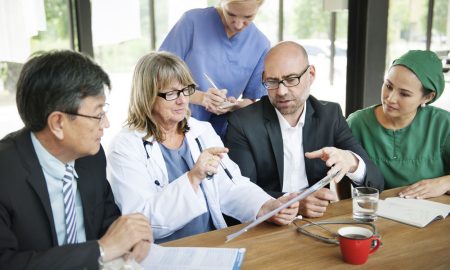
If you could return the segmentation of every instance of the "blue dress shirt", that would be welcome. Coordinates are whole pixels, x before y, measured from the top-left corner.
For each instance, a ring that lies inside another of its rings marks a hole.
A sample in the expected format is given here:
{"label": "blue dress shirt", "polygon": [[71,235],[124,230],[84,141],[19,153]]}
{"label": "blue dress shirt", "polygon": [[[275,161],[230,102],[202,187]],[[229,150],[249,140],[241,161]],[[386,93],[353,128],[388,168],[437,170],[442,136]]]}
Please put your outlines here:
{"label": "blue dress shirt", "polygon": [[[64,206],[63,195],[63,190],[62,192],[63,184],[62,179],[66,171],[65,164],[60,161],[48,152],[42,145],[36,137],[34,133],[31,133],[31,139],[40,164],[42,168],[46,182],[50,200],[58,242],[60,246],[66,244],[66,230]],[[77,224],[77,238],[79,243],[86,241],[82,203],[80,195],[77,189],[77,174],[74,167],[74,179],[72,185],[75,196],[75,201]],[[75,161],[72,161],[67,164],[74,166]]]}

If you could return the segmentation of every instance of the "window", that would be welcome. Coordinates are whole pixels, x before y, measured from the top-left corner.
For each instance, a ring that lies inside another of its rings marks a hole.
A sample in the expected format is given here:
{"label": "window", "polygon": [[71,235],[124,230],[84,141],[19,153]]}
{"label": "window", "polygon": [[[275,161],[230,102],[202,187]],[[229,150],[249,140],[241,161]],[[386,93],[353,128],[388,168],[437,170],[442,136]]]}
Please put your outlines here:
{"label": "window", "polygon": [[[324,8],[323,1],[291,0],[285,0],[284,17],[285,17],[284,24],[285,40],[291,40],[296,41],[303,45],[308,53],[310,64],[314,65],[316,69],[316,78],[311,87],[311,94],[319,99],[331,101],[339,103],[343,111],[345,111],[346,81],[347,57],[347,38],[348,12],[344,6],[342,10],[335,10],[331,11]],[[335,53],[333,58],[331,50],[332,31],[335,31]],[[332,59],[335,61],[332,66]]]}
{"label": "window", "polygon": [[16,83],[23,64],[31,54],[37,51],[57,49],[71,49],[69,18],[69,8],[66,0],[37,0],[33,1],[17,0],[6,0],[1,2],[0,11],[0,119],[0,138],[9,133],[24,126],[17,112],[15,101]]}
{"label": "window", "polygon": [[[117,0],[91,0],[92,8],[92,29],[95,60],[103,67],[110,77],[112,85],[112,90],[108,98],[111,107],[108,116],[111,125],[105,132],[102,143],[106,148],[110,141],[120,130],[126,121],[134,66],[141,57],[151,51],[150,34],[149,0],[131,0],[127,1]],[[170,0],[166,1],[155,1],[156,41],[156,51],[170,29],[178,20],[185,11],[197,7],[206,7],[207,1],[185,1]]]}
{"label": "window", "polygon": [[278,21],[279,5],[278,1],[265,1],[259,9],[257,14],[254,20],[254,24],[258,27],[258,29],[262,31],[270,41],[272,45],[278,43]]}
{"label": "window", "polygon": [[173,26],[181,17],[183,13],[191,9],[198,8],[204,8],[208,6],[213,6],[218,1],[194,0],[187,1],[171,0],[155,0],[155,8],[158,12],[155,13],[156,37],[156,49],[158,49],[166,36]]}
{"label": "window", "polygon": [[[389,1],[388,34],[388,38],[386,64],[386,70],[391,65],[392,61],[398,58],[409,50],[426,50],[426,42],[428,7],[428,0],[397,0],[395,1]],[[443,63],[446,64],[445,58],[448,58],[450,29],[447,26],[450,21],[448,17],[449,0],[435,0],[433,20],[431,36],[431,50],[435,52],[443,59]],[[431,105],[450,110],[450,76],[448,70],[444,74],[446,81],[446,89],[440,98]]]}
{"label": "window", "polygon": [[426,25],[428,5],[428,0],[397,0],[395,1],[389,1],[388,24],[388,39],[386,61],[386,67],[389,67],[393,60],[394,60],[409,50],[416,49],[426,50]]}

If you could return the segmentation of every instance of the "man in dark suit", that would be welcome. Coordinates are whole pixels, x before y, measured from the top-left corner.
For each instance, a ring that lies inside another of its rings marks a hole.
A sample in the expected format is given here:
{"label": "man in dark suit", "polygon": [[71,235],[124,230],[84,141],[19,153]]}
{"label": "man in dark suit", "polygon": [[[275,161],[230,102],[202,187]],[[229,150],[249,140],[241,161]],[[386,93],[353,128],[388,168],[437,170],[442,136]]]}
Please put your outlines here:
{"label": "man in dark suit", "polygon": [[143,215],[135,214],[121,217],[106,177],[106,161],[104,152],[100,145],[103,129],[109,126],[105,108],[105,86],[110,87],[110,82],[106,73],[100,67],[87,57],[78,53],[69,51],[56,51],[35,56],[25,64],[18,81],[16,101],[19,113],[25,125],[24,129],[8,135],[0,141],[0,269],[98,269],[100,261],[106,262],[130,252],[140,261],[148,254],[151,239],[151,226]]}
{"label": "man in dark suit", "polygon": [[[382,175],[353,136],[338,104],[320,101],[310,95],[310,87],[315,77],[315,69],[313,65],[309,65],[307,53],[301,45],[293,42],[281,42],[270,50],[266,56],[263,77],[263,83],[268,92],[261,100],[247,107],[232,113],[229,117],[226,138],[226,146],[230,149],[229,157],[238,164],[244,176],[248,177],[275,198],[286,192],[297,192],[311,186],[329,173],[338,173],[333,181],[338,182],[344,177],[349,178],[353,184],[369,186],[382,190],[384,181]],[[318,217],[323,215],[329,202],[337,199],[336,194],[327,188],[323,188],[300,202],[299,214],[309,217]]]}

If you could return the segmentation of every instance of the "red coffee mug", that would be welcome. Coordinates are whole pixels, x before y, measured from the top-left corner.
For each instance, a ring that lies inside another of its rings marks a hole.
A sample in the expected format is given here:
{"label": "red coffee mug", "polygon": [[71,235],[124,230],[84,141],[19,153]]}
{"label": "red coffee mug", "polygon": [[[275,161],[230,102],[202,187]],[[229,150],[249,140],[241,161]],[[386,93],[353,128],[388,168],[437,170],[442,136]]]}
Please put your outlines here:
{"label": "red coffee mug", "polygon": [[[374,253],[379,247],[381,242],[378,237],[374,236],[372,231],[366,228],[350,226],[351,227],[344,227],[338,230],[339,239],[341,252],[343,256],[345,262],[352,264],[359,265],[366,263],[368,259],[369,254]],[[373,248],[372,243],[377,243]]]}

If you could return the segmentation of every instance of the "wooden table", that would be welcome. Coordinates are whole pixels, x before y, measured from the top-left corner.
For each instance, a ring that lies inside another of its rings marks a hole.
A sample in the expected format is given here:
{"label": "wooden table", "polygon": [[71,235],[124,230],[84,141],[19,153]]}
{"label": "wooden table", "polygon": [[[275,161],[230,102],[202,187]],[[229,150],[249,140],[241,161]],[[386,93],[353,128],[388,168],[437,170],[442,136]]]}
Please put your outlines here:
{"label": "wooden table", "polygon": [[[163,244],[167,246],[225,247],[242,248],[247,249],[242,269],[347,269],[351,267],[357,267],[345,263],[342,259],[339,247],[335,245],[324,243],[297,232],[295,225],[283,226],[278,226],[267,223],[263,223],[228,243],[225,243],[226,236],[237,231],[245,225],[239,225],[170,242]],[[379,217],[375,224],[383,242],[383,246],[370,256],[368,262],[357,268],[370,269],[450,269],[450,217],[433,222],[422,229],[403,224]],[[325,220],[351,220],[352,205],[350,199],[331,204],[322,218],[314,219],[314,221]],[[394,196],[398,193],[399,189],[391,189],[383,192],[380,197],[384,198]],[[445,195],[431,200],[444,203],[450,204],[450,195]],[[346,225],[329,226],[333,230]],[[301,226],[304,222],[296,221]]]}

